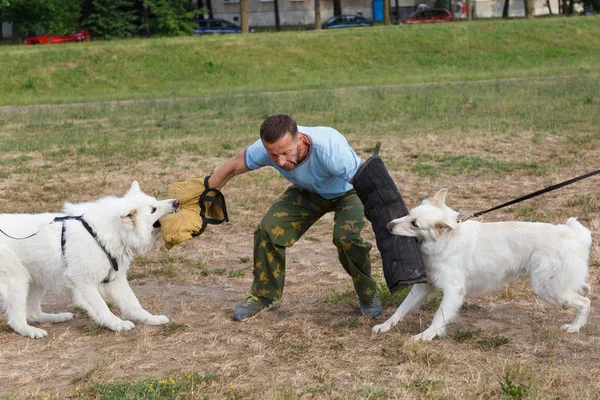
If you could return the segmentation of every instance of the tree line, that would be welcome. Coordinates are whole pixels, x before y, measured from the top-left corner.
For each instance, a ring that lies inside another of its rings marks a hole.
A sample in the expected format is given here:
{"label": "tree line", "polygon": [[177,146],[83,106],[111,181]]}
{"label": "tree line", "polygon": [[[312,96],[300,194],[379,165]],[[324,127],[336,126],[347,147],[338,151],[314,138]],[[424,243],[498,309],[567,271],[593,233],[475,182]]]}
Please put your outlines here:
{"label": "tree line", "polygon": [[13,36],[22,38],[44,33],[63,34],[72,33],[83,28],[88,30],[94,37],[107,39],[137,36],[179,36],[192,34],[195,24],[191,21],[208,11],[195,5],[189,0],[0,0],[0,22],[12,22]]}
{"label": "tree line", "polygon": [[[96,38],[110,39],[137,36],[179,36],[192,34],[195,26],[192,20],[207,15],[212,16],[211,0],[200,0],[196,3],[189,0],[0,0],[0,22],[12,22],[13,36],[22,38],[49,32],[56,34],[66,34],[85,28]],[[573,15],[575,4],[580,3],[588,9],[600,10],[600,0],[559,0],[558,14]],[[248,32],[248,0],[240,0],[240,9],[242,32]],[[434,0],[437,7],[446,7],[453,11],[455,0]],[[320,0],[314,0],[316,29],[320,29]],[[335,16],[342,14],[342,0],[332,0]],[[390,1],[384,1],[385,24],[390,24]],[[527,16],[533,16],[532,7],[532,0],[523,0]],[[279,23],[278,0],[273,1],[277,31],[280,27]],[[504,5],[503,17],[508,18],[509,0],[503,0]],[[471,0],[463,0],[467,3],[468,19],[471,20]],[[546,0],[551,13],[550,0]],[[399,0],[395,0],[397,9]]]}

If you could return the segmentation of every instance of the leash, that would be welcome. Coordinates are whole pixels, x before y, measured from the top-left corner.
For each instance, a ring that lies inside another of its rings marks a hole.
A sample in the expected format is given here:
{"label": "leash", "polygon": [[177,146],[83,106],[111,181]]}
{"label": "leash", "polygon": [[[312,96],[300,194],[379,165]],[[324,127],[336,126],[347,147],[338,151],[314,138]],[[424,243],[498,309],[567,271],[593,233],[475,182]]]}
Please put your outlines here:
{"label": "leash", "polygon": [[[36,235],[42,231],[40,229],[36,232],[27,236],[18,238],[10,235],[5,232],[1,229],[0,228],[0,233],[1,233],[7,237],[12,239],[15,240],[24,240],[32,237]],[[74,219],[71,217],[56,217],[55,219],[49,222],[50,225],[58,220],[67,219]]]}
{"label": "leash", "polygon": [[[63,222],[67,220],[75,220],[81,222],[82,225],[95,240],[99,246],[104,252],[108,258],[112,267],[114,271],[118,271],[118,263],[114,256],[111,255],[105,247],[99,240],[97,234],[91,227],[83,218],[83,215],[78,216],[63,216],[55,217],[49,224],[57,222],[62,222],[61,239],[61,247],[63,258],[65,254],[66,238],[66,228]],[[32,234],[25,237],[17,238],[9,235],[0,229],[0,232],[6,236],[14,240],[24,240],[32,237],[36,235],[42,231],[40,230]],[[102,283],[106,283],[109,282],[107,277]]]}
{"label": "leash", "polygon": [[521,197],[499,205],[486,210],[480,211],[462,218],[457,222],[464,222],[471,218],[474,218],[498,209],[514,204],[524,201],[542,194],[558,189],[584,179],[600,173],[600,169],[590,172],[572,179],[556,184]]}

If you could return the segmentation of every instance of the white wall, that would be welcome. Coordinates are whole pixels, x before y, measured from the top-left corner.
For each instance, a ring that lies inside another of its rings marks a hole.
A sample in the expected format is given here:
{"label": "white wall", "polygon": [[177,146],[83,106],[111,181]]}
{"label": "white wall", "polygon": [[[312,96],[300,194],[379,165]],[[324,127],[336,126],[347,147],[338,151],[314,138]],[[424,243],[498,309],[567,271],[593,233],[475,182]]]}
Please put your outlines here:
{"label": "white wall", "polygon": [[1,25],[2,31],[2,37],[5,38],[11,38],[12,36],[12,24],[6,23],[2,23],[2,27]]}
{"label": "white wall", "polygon": [[[474,7],[474,18],[502,17],[503,7],[504,9],[504,0],[484,0],[482,1],[472,0],[472,4]],[[509,7],[509,17],[521,17],[525,16],[524,0],[510,0]],[[545,0],[533,0],[533,9],[534,15],[545,15],[550,14]],[[550,0],[550,6],[554,15],[558,14],[559,10],[559,5],[558,0]],[[462,1],[466,4],[466,0]]]}

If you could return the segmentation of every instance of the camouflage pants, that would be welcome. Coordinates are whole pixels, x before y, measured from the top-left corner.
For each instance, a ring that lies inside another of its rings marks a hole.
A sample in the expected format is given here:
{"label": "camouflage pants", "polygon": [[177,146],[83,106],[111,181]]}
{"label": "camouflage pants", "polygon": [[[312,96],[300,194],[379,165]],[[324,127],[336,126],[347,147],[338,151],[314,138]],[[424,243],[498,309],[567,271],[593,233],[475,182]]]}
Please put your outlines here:
{"label": "camouflage pants", "polygon": [[352,278],[360,303],[364,305],[372,305],[377,292],[377,284],[371,276],[371,267],[369,253],[372,245],[361,238],[360,233],[365,223],[363,205],[353,189],[339,198],[328,200],[314,193],[290,186],[278,200],[271,207],[262,220],[254,235],[254,280],[251,291],[252,295],[278,300],[283,294],[285,274],[286,248],[291,246],[325,213],[334,212],[333,242],[338,249],[338,258],[345,270]]}

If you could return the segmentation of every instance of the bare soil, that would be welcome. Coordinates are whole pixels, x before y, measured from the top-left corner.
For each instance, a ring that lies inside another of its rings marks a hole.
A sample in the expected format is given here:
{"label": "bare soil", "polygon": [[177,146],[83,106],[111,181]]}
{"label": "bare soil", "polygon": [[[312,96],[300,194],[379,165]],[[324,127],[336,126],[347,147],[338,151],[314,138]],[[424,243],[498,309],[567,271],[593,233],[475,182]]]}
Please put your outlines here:
{"label": "bare soil", "polygon": [[[529,385],[536,398],[591,398],[600,396],[600,341],[599,284],[600,252],[598,243],[594,241],[590,269],[592,309],[587,326],[578,334],[559,333],[558,327],[572,318],[574,312],[546,305],[532,294],[526,282],[518,282],[490,296],[469,300],[449,337],[424,344],[406,342],[409,337],[422,331],[430,322],[436,307],[426,307],[386,334],[372,334],[373,319],[359,317],[355,296],[343,296],[339,302],[331,295],[351,292],[351,281],[340,266],[331,239],[332,217],[326,216],[289,250],[285,294],[276,307],[244,323],[230,321],[233,309],[247,294],[252,281],[251,265],[253,228],[286,183],[276,182],[276,189],[238,188],[233,181],[226,189],[231,215],[231,223],[211,227],[201,236],[167,252],[159,242],[153,252],[137,259],[132,268],[132,286],[143,306],[153,313],[167,315],[175,324],[170,331],[164,327],[137,325],[133,331],[117,333],[96,329],[85,314],[72,308],[69,293],[48,293],[42,306],[47,312],[75,311],[74,321],[40,325],[50,333],[46,339],[32,340],[13,333],[2,315],[0,324],[0,395],[13,399],[45,398],[68,398],[90,384],[184,375],[194,371],[218,376],[198,397],[228,398],[498,398],[502,392],[501,384],[507,375],[520,385]],[[472,181],[468,176],[452,183],[448,203],[456,209],[473,212],[535,190],[554,178],[529,176],[525,180],[505,179]],[[530,206],[557,213],[557,224],[570,216],[559,213],[566,201],[580,193],[598,193],[598,179],[591,179],[531,201]],[[441,183],[406,172],[391,171],[409,207],[438,190]],[[173,177],[142,168],[146,173],[138,178],[146,192],[160,192]],[[124,192],[130,181],[126,171],[121,175],[108,176],[113,191]],[[74,176],[71,185],[79,182],[91,192],[101,191],[94,184],[94,176]],[[596,239],[600,233],[600,215],[595,211],[585,222]],[[508,211],[502,210],[480,219],[489,221],[515,218]],[[378,251],[373,247],[374,274],[382,279]],[[22,211],[27,205],[10,204],[5,200],[1,204],[4,210]],[[475,332],[474,339],[459,340],[460,332]],[[558,179],[577,175],[581,170],[564,171]],[[375,244],[373,232],[368,229],[363,236]],[[497,338],[507,338],[506,343],[494,347]],[[396,306],[386,309],[384,319],[390,316]],[[3,182],[3,191],[16,182]],[[76,195],[87,200],[85,189]],[[215,269],[224,269],[228,274],[218,275]],[[21,195],[33,199],[36,193]]]}

